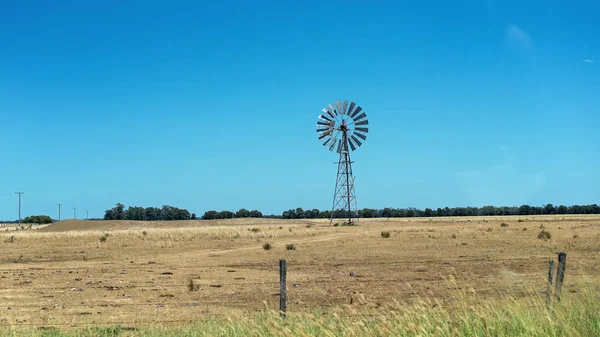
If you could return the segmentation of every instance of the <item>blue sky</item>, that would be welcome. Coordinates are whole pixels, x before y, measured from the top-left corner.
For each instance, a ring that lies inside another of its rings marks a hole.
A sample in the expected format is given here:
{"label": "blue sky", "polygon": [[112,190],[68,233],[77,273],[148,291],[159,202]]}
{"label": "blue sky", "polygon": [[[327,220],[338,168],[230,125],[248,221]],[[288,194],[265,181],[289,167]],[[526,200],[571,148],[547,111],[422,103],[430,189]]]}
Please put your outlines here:
{"label": "blue sky", "polygon": [[63,203],[63,218],[77,206],[79,217],[88,209],[91,217],[99,217],[117,202],[143,206],[175,205],[200,214],[207,210],[250,208],[277,214],[294,207],[327,209],[331,207],[337,156],[320,146],[314,126],[321,109],[336,100],[351,100],[361,105],[371,121],[369,139],[354,155],[358,207],[425,207],[539,204],[598,204],[600,153],[599,118],[600,106],[600,4],[596,1],[478,1],[446,2],[351,1],[257,2],[55,1],[0,1],[0,133],[3,145],[0,157],[0,219],[17,219],[17,191],[23,191],[23,214],[57,214],[56,203]]}

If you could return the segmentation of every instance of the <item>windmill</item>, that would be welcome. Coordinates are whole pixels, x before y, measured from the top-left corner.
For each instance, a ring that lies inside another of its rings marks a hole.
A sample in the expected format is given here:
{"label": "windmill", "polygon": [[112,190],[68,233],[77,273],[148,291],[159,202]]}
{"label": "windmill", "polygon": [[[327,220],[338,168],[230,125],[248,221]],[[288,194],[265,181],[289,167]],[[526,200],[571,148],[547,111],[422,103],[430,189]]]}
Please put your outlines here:
{"label": "windmill", "polygon": [[348,218],[348,224],[352,224],[354,218],[358,220],[358,215],[354,185],[354,178],[352,170],[352,163],[349,148],[354,152],[366,140],[366,136],[368,132],[368,121],[366,117],[366,113],[362,112],[362,108],[353,102],[343,101],[338,101],[334,104],[330,104],[322,110],[324,113],[318,116],[317,128],[318,139],[325,142],[322,144],[331,151],[335,149],[339,156],[336,184],[334,191],[333,205],[330,215],[330,223],[336,217],[341,217]]}

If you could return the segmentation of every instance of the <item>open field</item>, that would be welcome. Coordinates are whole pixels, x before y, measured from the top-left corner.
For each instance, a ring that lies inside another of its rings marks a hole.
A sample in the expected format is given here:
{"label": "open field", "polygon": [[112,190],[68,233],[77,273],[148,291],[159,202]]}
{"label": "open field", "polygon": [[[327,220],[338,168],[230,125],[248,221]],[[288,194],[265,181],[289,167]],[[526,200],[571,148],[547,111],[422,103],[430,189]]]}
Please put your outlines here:
{"label": "open field", "polygon": [[[445,307],[461,306],[466,301],[503,301],[507,293],[518,298],[523,295],[543,299],[547,274],[547,263],[559,251],[568,252],[564,292],[565,299],[598,296],[600,269],[600,216],[530,216],[526,217],[429,218],[361,220],[359,227],[333,227],[325,220],[238,219],[213,221],[148,222],[126,221],[82,221],[68,220],[38,229],[1,232],[0,241],[0,325],[26,328],[56,325],[65,328],[101,325],[143,326],[162,322],[166,325],[193,322],[206,317],[245,317],[260,309],[277,309],[279,289],[278,259],[285,258],[288,264],[288,309],[290,313],[313,313],[317,310],[335,311],[339,307],[345,306],[357,312],[378,312],[398,301],[409,304],[435,300]],[[537,238],[542,228],[552,234],[549,240]],[[262,249],[265,242],[273,245],[271,250]],[[296,250],[286,250],[286,244],[293,244]],[[383,238],[381,232],[390,232],[390,238]],[[190,283],[198,289],[190,292]]]}

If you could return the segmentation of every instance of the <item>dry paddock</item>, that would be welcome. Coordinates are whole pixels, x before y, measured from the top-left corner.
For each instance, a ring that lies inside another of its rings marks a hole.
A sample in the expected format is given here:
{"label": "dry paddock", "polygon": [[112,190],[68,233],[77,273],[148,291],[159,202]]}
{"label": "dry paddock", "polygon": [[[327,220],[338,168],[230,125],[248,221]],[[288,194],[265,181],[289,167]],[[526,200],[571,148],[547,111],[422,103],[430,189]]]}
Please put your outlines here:
{"label": "dry paddock", "polygon": [[[323,310],[333,306],[349,305],[357,309],[374,308],[397,301],[410,303],[416,299],[437,299],[451,304],[458,291],[476,298],[490,298],[531,293],[543,296],[548,262],[560,251],[568,252],[564,293],[574,297],[585,284],[597,282],[600,275],[600,216],[532,216],[523,217],[431,218],[361,220],[358,227],[331,227],[327,221],[250,219],[219,221],[153,222],[120,221],[63,221],[44,228],[26,230],[4,229],[0,234],[0,326],[65,326],[125,324],[129,325],[190,322],[202,317],[243,315],[266,308],[276,309],[279,301],[278,260],[284,258],[288,265],[288,308],[289,312]],[[551,239],[541,239],[537,236],[543,229],[551,234]],[[263,248],[265,242],[273,246],[269,251]],[[390,232],[389,238],[384,238],[381,232]],[[286,245],[293,245],[295,249],[286,250]]]}

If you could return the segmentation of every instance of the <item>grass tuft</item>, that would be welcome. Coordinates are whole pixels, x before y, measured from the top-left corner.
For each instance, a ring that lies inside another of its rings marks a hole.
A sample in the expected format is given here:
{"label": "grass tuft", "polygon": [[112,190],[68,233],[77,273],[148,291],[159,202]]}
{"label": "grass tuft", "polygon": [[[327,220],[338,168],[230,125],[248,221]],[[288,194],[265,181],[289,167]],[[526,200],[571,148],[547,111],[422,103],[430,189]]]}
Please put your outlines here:
{"label": "grass tuft", "polygon": [[264,245],[262,246],[264,250],[268,250],[272,249],[272,245],[269,243],[264,243],[266,244],[262,244]]}
{"label": "grass tuft", "polygon": [[390,236],[390,232],[388,231],[383,231],[382,233],[381,231],[381,236],[384,238],[389,238]]}
{"label": "grass tuft", "polygon": [[537,237],[540,239],[546,240],[551,239],[551,233],[545,230],[541,230]]}
{"label": "grass tuft", "polygon": [[296,250],[296,248],[294,244],[286,244],[286,250]]}

